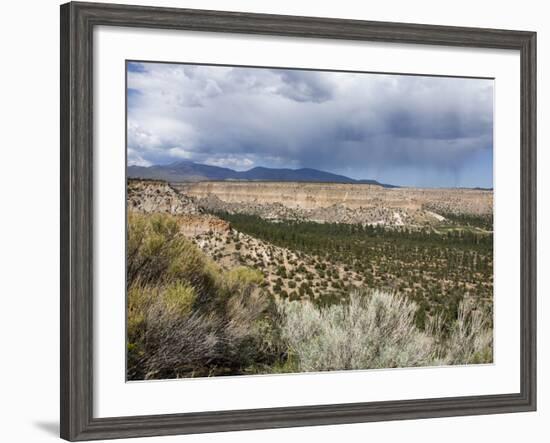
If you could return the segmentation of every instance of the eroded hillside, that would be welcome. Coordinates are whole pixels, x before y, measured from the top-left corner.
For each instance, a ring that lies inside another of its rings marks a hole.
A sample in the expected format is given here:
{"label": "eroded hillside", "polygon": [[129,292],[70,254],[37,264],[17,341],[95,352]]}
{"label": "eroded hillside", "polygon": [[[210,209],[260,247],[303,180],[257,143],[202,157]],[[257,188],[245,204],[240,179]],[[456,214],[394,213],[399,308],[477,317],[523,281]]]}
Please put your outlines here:
{"label": "eroded hillside", "polygon": [[[322,295],[328,296],[340,293],[345,286],[359,286],[363,281],[362,277],[345,266],[311,255],[294,252],[286,248],[276,246],[233,229],[228,222],[210,214],[204,213],[192,198],[178,193],[166,182],[149,180],[130,180],[128,184],[128,209],[133,212],[150,213],[158,212],[171,214],[177,216],[177,223],[182,233],[191,240],[204,252],[227,270],[244,265],[261,270],[264,276],[264,287],[273,293],[291,297],[316,299]],[[325,274],[333,278],[335,282],[325,281]]]}

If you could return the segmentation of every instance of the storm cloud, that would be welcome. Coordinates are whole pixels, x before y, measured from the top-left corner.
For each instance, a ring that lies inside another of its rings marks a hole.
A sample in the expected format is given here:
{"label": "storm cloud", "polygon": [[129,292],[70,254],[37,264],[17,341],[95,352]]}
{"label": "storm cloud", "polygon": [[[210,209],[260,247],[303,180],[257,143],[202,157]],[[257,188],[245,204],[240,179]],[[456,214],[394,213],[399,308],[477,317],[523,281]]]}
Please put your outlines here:
{"label": "storm cloud", "polygon": [[343,174],[357,179],[366,178],[402,185],[427,186],[492,186],[493,112],[493,80],[479,79],[275,69],[151,63],[130,63],[128,69],[128,163],[139,165],[167,164],[181,159],[244,170],[257,166],[298,168],[307,167]]}

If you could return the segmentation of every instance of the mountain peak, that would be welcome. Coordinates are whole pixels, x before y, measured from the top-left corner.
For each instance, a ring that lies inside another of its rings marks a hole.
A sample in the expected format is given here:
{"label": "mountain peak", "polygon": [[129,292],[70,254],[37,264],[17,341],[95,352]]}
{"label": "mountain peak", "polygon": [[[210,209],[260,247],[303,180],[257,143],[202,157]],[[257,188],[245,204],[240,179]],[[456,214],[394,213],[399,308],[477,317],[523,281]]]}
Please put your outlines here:
{"label": "mountain peak", "polygon": [[383,184],[373,180],[356,180],[345,176],[311,168],[290,169],[286,168],[270,168],[262,166],[257,166],[246,171],[238,171],[228,168],[196,163],[189,160],[180,160],[166,165],[156,165],[144,168],[128,166],[128,178],[142,178],[157,179],[174,182],[220,180],[273,181],[290,182],[311,182],[344,183],[352,184],[356,183],[371,184],[386,187],[397,187],[392,185]]}
{"label": "mountain peak", "polygon": [[[185,165],[195,165],[196,163],[190,160],[186,160],[185,159],[181,160],[178,160],[173,162],[166,165],[164,166],[171,167],[175,167]],[[158,167],[164,165],[154,165]]]}

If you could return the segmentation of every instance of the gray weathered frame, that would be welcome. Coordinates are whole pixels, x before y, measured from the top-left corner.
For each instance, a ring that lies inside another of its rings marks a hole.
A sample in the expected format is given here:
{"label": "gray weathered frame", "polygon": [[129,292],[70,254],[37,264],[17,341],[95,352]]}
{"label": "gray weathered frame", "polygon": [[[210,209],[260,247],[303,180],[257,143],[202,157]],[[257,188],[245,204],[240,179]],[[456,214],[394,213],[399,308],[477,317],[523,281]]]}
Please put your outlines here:
{"label": "gray weathered frame", "polygon": [[[61,6],[61,197],[61,437],[70,441],[304,426],[527,411],[536,410],[536,33],[530,32],[304,17],[89,3],[68,3]],[[471,47],[509,49],[520,51],[521,63],[521,288],[519,295],[521,306],[521,393],[492,395],[261,409],[141,416],[93,418],[93,324],[92,320],[93,286],[93,207],[92,80],[93,28],[98,25],[239,33]]]}

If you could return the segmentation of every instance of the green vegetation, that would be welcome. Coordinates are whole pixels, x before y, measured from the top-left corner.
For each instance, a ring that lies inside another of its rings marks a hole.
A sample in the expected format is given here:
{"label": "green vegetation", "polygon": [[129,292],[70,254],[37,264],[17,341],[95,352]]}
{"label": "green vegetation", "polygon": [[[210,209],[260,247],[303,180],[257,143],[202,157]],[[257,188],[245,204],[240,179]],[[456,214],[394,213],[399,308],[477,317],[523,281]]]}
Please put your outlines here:
{"label": "green vegetation", "polygon": [[[217,213],[219,217],[229,221],[234,229],[273,244],[316,257],[315,270],[317,276],[328,283],[329,290],[314,300],[321,305],[339,302],[349,295],[353,285],[328,270],[325,263],[339,263],[360,276],[361,286],[388,291],[397,291],[407,296],[417,304],[416,323],[423,330],[427,319],[436,315],[444,315],[447,320],[443,323],[447,325],[458,317],[460,303],[466,294],[476,298],[478,305],[487,310],[487,314],[491,316],[492,303],[493,247],[492,233],[469,228],[469,226],[482,225],[487,221],[485,217],[456,217],[456,222],[448,222],[444,227],[416,229],[390,229],[379,226],[370,226],[289,221],[270,222],[254,215]],[[282,265],[276,274],[286,278],[287,270]],[[466,223],[470,225],[461,225],[457,222]]]}
{"label": "green vegetation", "polygon": [[493,231],[493,218],[492,214],[482,215],[477,215],[465,214],[446,212],[439,210],[440,215],[442,215],[448,222],[464,227],[469,227],[478,228],[487,231]]}
{"label": "green vegetation", "polygon": [[237,268],[225,273],[179,232],[178,218],[163,214],[141,215],[130,213],[128,219],[127,280],[128,303],[127,322],[128,379],[168,378],[246,373],[264,365],[272,366],[277,353],[272,351],[266,338],[272,328],[270,310],[274,309],[273,301],[258,287],[262,280],[261,272],[245,268]]}
{"label": "green vegetation", "polygon": [[[165,214],[128,214],[127,277],[127,378],[133,380],[306,371],[381,368],[427,365],[492,362],[492,315],[478,294],[488,290],[473,279],[492,274],[492,237],[468,233],[439,234],[432,232],[388,231],[360,226],[301,223],[269,223],[255,217],[224,215],[238,230],[296,251],[300,261],[307,256],[323,257],[310,268],[300,263],[291,270],[281,264],[276,269],[273,291],[268,290],[263,270],[244,266],[223,269],[182,234],[179,217]],[[326,264],[336,260],[363,277],[360,288],[349,285],[334,268]],[[286,278],[292,278],[293,283],[283,287]],[[314,297],[314,289],[326,295]]]}

